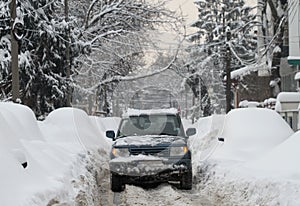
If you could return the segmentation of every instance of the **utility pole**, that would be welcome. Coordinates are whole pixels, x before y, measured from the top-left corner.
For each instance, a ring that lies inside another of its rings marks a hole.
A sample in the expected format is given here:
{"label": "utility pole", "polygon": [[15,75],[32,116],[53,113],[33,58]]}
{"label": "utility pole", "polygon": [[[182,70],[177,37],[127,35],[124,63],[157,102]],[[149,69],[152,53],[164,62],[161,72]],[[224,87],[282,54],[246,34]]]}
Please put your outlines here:
{"label": "utility pole", "polygon": [[65,20],[67,24],[66,33],[66,71],[67,87],[67,99],[66,106],[71,106],[71,99],[70,80],[71,69],[70,58],[70,43],[69,45],[70,37],[69,39],[70,33],[70,29],[68,24],[69,22],[69,9],[68,0],[64,0],[65,8]]}
{"label": "utility pole", "polygon": [[226,33],[226,52],[225,56],[226,60],[226,113],[228,113],[231,109],[231,103],[232,99],[231,90],[231,70],[230,66],[231,62],[231,53],[230,49],[229,44],[228,44],[231,38],[231,31],[229,26],[227,26],[225,31]]}
{"label": "utility pole", "polygon": [[18,61],[18,42],[14,33],[15,32],[14,29],[16,17],[16,0],[12,0],[10,5],[11,27],[11,60],[12,80],[12,100],[16,103],[20,96],[19,91],[19,80]]}

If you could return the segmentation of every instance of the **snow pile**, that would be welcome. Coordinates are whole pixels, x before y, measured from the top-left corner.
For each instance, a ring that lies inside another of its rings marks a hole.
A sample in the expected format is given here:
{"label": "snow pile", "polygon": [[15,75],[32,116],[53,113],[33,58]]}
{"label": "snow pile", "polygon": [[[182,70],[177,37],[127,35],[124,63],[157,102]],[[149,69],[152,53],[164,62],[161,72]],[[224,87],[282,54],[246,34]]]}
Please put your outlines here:
{"label": "snow pile", "polygon": [[261,105],[259,102],[253,101],[244,100],[240,102],[239,105],[240,108],[255,107],[260,107]]}
{"label": "snow pile", "polygon": [[189,138],[189,144],[193,155],[192,156],[193,165],[195,165],[194,169],[196,169],[199,164],[203,161],[211,156],[215,149],[219,144],[216,137],[218,136],[218,134],[222,131],[225,117],[225,115],[213,115],[213,116],[202,118],[197,121],[193,126],[197,129],[197,134]]}
{"label": "snow pile", "polygon": [[239,109],[233,110],[227,114],[223,130],[220,136],[226,140],[215,153],[213,157],[220,158],[225,158],[235,160],[245,161],[256,158],[262,155],[284,141],[293,134],[292,130],[279,114],[272,110],[263,108],[243,108]]}
{"label": "snow pile", "polygon": [[[298,147],[300,139],[300,132],[295,133],[291,130],[283,119],[274,111],[260,108],[245,108],[234,110],[227,114],[223,126],[221,121],[219,121],[220,125],[215,125],[215,127],[224,129],[219,133],[226,141],[216,143],[217,136],[211,132],[212,128],[206,132],[203,132],[194,137],[194,142],[202,142],[202,144],[193,144],[193,153],[195,172],[194,171],[196,186],[202,196],[210,197],[210,203],[217,205],[300,205],[300,200],[299,196],[300,190],[300,168],[297,159],[300,154]],[[210,146],[203,147],[203,145],[214,145],[211,155],[204,159],[203,152]],[[198,121],[207,124],[202,127],[209,128],[214,116]],[[201,152],[201,157],[197,156],[199,149]]]}
{"label": "snow pile", "polygon": [[96,147],[102,146],[102,148],[109,148],[105,141],[103,142],[105,138],[101,132],[99,135],[99,129],[95,128],[93,124],[88,116],[83,110],[71,108],[60,108],[50,113],[46,119],[40,126],[45,130],[47,135],[48,141],[56,142],[60,142],[64,143],[65,142],[69,143],[71,142],[78,145],[81,145],[82,148],[86,150]]}
{"label": "snow pile", "polygon": [[[121,118],[119,117],[102,117],[90,116],[91,123],[92,123],[95,128],[97,128],[98,132],[102,134],[105,137],[106,135],[106,131],[114,131],[116,135],[117,134],[119,123],[120,125]],[[105,138],[105,139],[107,142],[109,146],[109,149],[112,142],[112,140],[108,138]]]}
{"label": "snow pile", "polygon": [[246,165],[252,169],[259,168],[259,170],[263,172],[268,175],[278,177],[278,176],[286,178],[292,180],[296,180],[300,182],[300,165],[298,164],[299,160],[300,152],[299,148],[300,142],[300,131],[298,131],[285,141],[260,158]]}
{"label": "snow pile", "polygon": [[93,204],[95,196],[97,199],[98,188],[96,179],[103,168],[107,168],[108,156],[106,149],[108,144],[102,134],[89,122],[89,118],[84,112],[70,108],[66,108],[57,110],[50,114],[46,120],[38,123],[32,111],[27,107],[22,105],[10,103],[0,103],[0,157],[1,161],[0,182],[1,180],[0,193],[1,205],[20,205],[31,206],[60,204],[73,205],[79,201],[83,202],[88,205]]}

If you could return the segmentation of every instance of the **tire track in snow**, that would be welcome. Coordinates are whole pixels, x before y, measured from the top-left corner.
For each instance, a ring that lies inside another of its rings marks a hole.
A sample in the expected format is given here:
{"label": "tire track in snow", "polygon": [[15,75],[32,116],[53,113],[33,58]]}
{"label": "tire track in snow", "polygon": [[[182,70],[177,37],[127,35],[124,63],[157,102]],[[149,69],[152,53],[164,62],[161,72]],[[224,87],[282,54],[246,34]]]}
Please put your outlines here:
{"label": "tire track in snow", "polygon": [[145,189],[136,186],[126,185],[126,190],[121,193],[114,193],[114,205],[135,206],[154,206],[152,205],[161,206],[166,206],[170,205],[171,206],[175,205],[186,206],[210,206],[209,202],[205,198],[200,196],[196,191],[188,191],[180,190],[173,186],[166,184],[162,184],[155,188],[149,189]]}
{"label": "tire track in snow", "polygon": [[177,189],[176,185],[166,184],[162,184],[154,188],[146,189],[137,186],[127,185],[125,191],[120,193],[115,193],[111,191],[110,186],[110,171],[108,170],[101,174],[101,177],[97,178],[102,180],[99,181],[100,199],[101,201],[99,205],[100,206],[154,206],[152,205],[159,206],[180,206],[214,206],[202,195],[200,195],[200,191],[197,190],[195,184],[192,190],[183,190]]}

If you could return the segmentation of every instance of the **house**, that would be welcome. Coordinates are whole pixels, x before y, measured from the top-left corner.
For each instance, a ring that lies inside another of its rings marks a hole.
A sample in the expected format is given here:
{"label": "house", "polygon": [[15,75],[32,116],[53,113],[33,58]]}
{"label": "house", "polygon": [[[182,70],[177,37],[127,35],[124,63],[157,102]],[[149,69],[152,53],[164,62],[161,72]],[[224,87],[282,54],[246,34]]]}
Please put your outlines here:
{"label": "house", "polygon": [[300,97],[300,93],[298,92],[280,92],[277,97],[275,107],[275,111],[279,113],[286,121],[294,131],[298,131],[296,130],[300,129],[299,124],[300,123],[299,118],[299,109]]}
{"label": "house", "polygon": [[293,8],[288,10],[288,23],[285,27],[283,35],[283,42],[281,54],[280,68],[281,84],[281,90],[282,92],[278,94],[275,109],[287,122],[295,131],[300,129],[299,112],[300,95],[299,91],[300,85],[300,74],[299,70],[300,60],[300,20],[300,4],[299,0],[290,0],[288,3],[288,8]]}
{"label": "house", "polygon": [[281,91],[290,92],[299,91],[299,86],[300,74],[298,74],[299,70],[300,60],[300,51],[299,40],[300,30],[299,32],[300,26],[299,18],[300,12],[300,8],[299,0],[290,0],[288,3],[288,7],[294,9],[288,9],[288,23],[285,28],[283,35],[283,42],[281,54],[280,68],[281,84]]}

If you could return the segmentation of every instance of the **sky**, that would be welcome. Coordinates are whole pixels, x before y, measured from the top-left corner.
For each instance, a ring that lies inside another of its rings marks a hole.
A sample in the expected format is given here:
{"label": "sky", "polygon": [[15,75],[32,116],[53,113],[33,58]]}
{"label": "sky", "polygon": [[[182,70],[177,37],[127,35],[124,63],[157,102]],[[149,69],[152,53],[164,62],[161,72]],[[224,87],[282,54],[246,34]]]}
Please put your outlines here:
{"label": "sky", "polygon": [[187,32],[190,33],[196,30],[188,26],[196,20],[197,20],[197,9],[195,5],[193,0],[171,0],[167,5],[170,9],[174,10],[178,13],[180,14],[182,12],[183,15],[186,20]]}
{"label": "sky", "polygon": [[[187,34],[191,34],[197,31],[197,29],[195,28],[190,27],[191,24],[195,22],[198,18],[198,11],[194,3],[194,0],[169,0],[169,1],[166,6],[170,9],[177,12],[177,14],[182,14],[182,15],[185,19],[186,32]],[[162,40],[161,46],[165,49],[168,49],[175,46],[176,48],[176,37],[170,33],[163,33],[158,37],[158,40]],[[258,1],[256,0],[246,0],[246,1],[249,5],[253,5]]]}
{"label": "sky", "polygon": [[[186,20],[186,24],[187,26],[196,21],[198,17],[197,14],[198,12],[193,0],[170,0],[170,1],[167,5],[169,8],[178,12],[182,11],[183,16],[185,16]],[[254,4],[258,1],[256,0],[246,0],[247,4],[252,5],[256,5]],[[188,32],[192,32],[196,30],[192,28],[188,28]]]}

